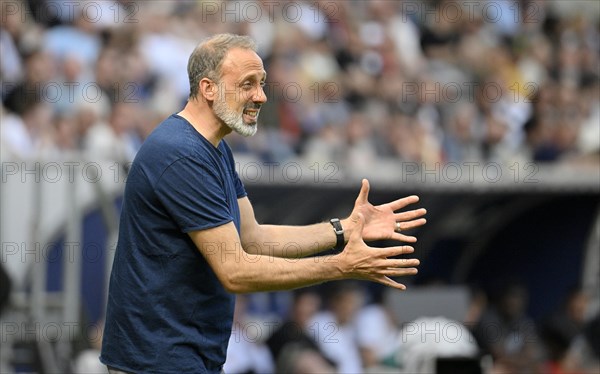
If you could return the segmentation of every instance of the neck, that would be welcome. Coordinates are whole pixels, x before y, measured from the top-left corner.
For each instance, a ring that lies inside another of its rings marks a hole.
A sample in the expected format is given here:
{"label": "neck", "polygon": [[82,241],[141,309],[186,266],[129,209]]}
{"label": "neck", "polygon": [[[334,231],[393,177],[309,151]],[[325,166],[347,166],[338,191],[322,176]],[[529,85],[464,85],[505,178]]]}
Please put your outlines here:
{"label": "neck", "polygon": [[231,129],[224,124],[214,114],[208,104],[202,105],[194,99],[190,99],[182,111],[177,114],[184,118],[204,137],[214,146],[217,147],[222,139],[231,132]]}

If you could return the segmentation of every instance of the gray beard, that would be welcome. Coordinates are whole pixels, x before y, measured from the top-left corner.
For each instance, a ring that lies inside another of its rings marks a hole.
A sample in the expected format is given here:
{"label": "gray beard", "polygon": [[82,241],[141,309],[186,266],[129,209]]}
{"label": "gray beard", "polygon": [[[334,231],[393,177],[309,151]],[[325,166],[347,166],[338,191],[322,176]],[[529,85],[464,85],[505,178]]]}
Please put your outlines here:
{"label": "gray beard", "polygon": [[221,120],[230,128],[234,131],[241,135],[245,137],[253,136],[257,131],[257,124],[252,125],[248,125],[244,123],[243,118],[243,112],[239,114],[233,111],[229,110],[224,100],[218,100],[213,103],[213,109],[216,116]]}

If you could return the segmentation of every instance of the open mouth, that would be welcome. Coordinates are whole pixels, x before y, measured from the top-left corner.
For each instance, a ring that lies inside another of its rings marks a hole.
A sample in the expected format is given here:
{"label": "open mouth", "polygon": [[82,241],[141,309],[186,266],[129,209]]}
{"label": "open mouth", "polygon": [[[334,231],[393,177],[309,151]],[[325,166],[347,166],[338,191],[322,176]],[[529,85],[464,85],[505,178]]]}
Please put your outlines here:
{"label": "open mouth", "polygon": [[243,113],[244,115],[249,122],[256,122],[257,119],[259,114],[260,109],[252,109],[248,108],[243,111]]}

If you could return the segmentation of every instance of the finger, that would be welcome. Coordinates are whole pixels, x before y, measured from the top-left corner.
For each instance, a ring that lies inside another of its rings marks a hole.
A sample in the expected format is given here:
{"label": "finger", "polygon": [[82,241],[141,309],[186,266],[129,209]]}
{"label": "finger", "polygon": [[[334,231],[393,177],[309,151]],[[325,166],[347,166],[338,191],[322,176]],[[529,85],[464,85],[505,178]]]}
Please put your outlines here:
{"label": "finger", "polygon": [[415,267],[420,265],[420,260],[416,259],[387,259],[384,263],[384,267],[387,269],[393,268],[397,269],[398,268],[404,268]]}
{"label": "finger", "polygon": [[410,246],[396,246],[392,247],[382,248],[378,250],[378,254],[383,257],[392,257],[403,254],[407,254],[412,253],[414,252],[414,248]]}
{"label": "finger", "polygon": [[386,276],[382,276],[374,279],[375,281],[384,285],[398,289],[404,291],[407,287],[403,284],[395,281]]}
{"label": "finger", "polygon": [[389,204],[393,211],[395,211],[403,208],[408,205],[415,203],[419,201],[419,197],[415,195],[412,195],[407,197],[396,200],[390,203]]}
{"label": "finger", "polygon": [[387,277],[394,277],[409,276],[414,275],[418,273],[418,270],[415,268],[391,268],[380,271],[380,275],[381,274]]}
{"label": "finger", "polygon": [[417,227],[425,225],[427,222],[427,220],[423,218],[422,218],[415,220],[401,223],[401,229],[406,230],[412,229]]}
{"label": "finger", "polygon": [[397,233],[393,233],[390,239],[407,243],[413,243],[417,242],[417,238],[413,236],[409,236],[404,234],[399,233],[395,232]]}
{"label": "finger", "polygon": [[394,214],[394,218],[398,221],[406,221],[416,219],[423,216],[427,213],[426,209],[422,208],[418,209]]}
{"label": "finger", "polygon": [[361,189],[357,198],[356,202],[361,204],[363,203],[367,203],[368,201],[368,196],[370,188],[370,187],[369,183],[367,179],[362,179],[362,182]]}
{"label": "finger", "polygon": [[400,232],[424,225],[427,221],[423,218],[404,222],[399,222],[400,228]]}

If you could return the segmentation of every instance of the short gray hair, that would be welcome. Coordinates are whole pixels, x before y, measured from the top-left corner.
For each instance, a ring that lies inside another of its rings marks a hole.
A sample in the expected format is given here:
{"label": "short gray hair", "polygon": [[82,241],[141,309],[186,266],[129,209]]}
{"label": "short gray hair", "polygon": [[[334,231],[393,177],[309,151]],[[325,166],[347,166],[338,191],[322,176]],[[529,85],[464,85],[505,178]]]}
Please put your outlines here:
{"label": "short gray hair", "polygon": [[256,52],[256,44],[252,38],[244,36],[226,33],[227,34],[218,34],[210,37],[202,41],[193,51],[189,59],[187,68],[190,86],[190,98],[196,98],[199,92],[199,82],[204,78],[208,78],[218,83],[222,74],[221,68],[224,59],[229,50],[236,48],[249,49]]}

